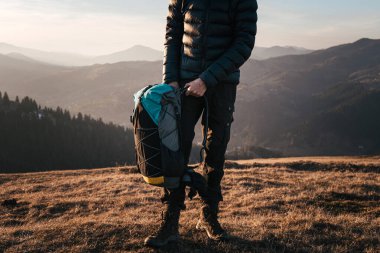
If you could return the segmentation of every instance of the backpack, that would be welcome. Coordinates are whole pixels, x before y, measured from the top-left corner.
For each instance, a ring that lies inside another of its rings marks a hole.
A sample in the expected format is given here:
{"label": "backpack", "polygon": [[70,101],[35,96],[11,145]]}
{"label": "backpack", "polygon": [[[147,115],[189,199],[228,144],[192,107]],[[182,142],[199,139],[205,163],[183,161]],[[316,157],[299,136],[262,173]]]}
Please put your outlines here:
{"label": "backpack", "polygon": [[146,87],[134,94],[135,105],[131,119],[134,130],[135,151],[137,167],[145,182],[151,185],[169,188],[178,188],[185,171],[184,157],[181,151],[181,137],[180,128],[181,106],[181,90],[175,89],[169,85],[165,84],[155,84]]}

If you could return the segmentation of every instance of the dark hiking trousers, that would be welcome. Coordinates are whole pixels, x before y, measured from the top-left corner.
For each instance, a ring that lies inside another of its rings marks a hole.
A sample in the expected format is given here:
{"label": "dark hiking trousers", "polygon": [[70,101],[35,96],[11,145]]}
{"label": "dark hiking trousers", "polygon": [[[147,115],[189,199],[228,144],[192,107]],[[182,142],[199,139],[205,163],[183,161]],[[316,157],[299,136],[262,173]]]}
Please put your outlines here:
{"label": "dark hiking trousers", "polygon": [[[211,202],[218,202],[223,200],[221,189],[221,181],[224,174],[224,170],[225,154],[230,137],[230,131],[233,118],[234,107],[236,96],[236,85],[219,83],[216,87],[210,88],[205,93],[208,103],[209,110],[208,115],[208,126],[205,161],[202,173],[206,180],[208,185],[208,192],[209,200],[204,200]],[[204,97],[199,98],[192,96],[188,96],[184,95],[182,101],[182,115],[181,119],[182,135],[182,148],[185,158],[185,163],[188,164],[193,141],[195,134],[194,129],[197,122],[202,114],[204,107]],[[163,203],[174,202],[178,203],[184,209],[185,191],[185,186],[181,185],[178,189],[164,189],[162,200]],[[204,113],[201,120],[203,128],[206,119]],[[184,84],[183,82],[180,84],[181,88]]]}

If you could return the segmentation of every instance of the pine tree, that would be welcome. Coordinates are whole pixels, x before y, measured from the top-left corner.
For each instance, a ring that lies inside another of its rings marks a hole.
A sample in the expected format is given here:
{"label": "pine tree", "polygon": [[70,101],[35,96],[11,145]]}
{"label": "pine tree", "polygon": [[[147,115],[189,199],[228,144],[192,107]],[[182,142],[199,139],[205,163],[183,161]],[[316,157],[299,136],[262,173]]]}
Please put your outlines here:
{"label": "pine tree", "polygon": [[3,97],[3,101],[4,105],[9,105],[10,103],[9,97],[7,93],[8,92],[5,92]]}

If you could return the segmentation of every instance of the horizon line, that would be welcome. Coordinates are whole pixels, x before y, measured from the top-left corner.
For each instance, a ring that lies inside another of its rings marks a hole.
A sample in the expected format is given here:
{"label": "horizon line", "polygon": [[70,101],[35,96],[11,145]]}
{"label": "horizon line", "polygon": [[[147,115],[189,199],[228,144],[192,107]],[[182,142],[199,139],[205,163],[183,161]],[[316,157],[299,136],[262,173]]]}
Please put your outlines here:
{"label": "horizon line", "polygon": [[[8,42],[0,41],[0,44],[4,44],[10,46],[26,49],[33,50],[50,53],[58,53],[75,55],[87,57],[94,57],[112,54],[121,52],[132,49],[132,48],[137,47],[143,47],[154,50],[158,51],[163,52],[163,49],[161,50],[154,47],[147,46],[142,44],[136,44],[127,48],[109,52],[110,53],[97,54],[99,55],[86,54],[78,52],[69,51],[53,50],[46,50],[38,48],[30,47],[17,44],[10,43]],[[322,50],[341,45],[349,44],[354,43],[360,40],[365,39],[375,40],[379,40],[380,38],[379,38],[362,37],[350,42],[346,42],[338,44],[330,45],[329,47],[321,48],[314,49],[296,45],[282,45],[278,44],[270,46],[255,45],[255,48],[266,48],[268,49],[276,47],[291,48],[296,48],[314,51]]]}

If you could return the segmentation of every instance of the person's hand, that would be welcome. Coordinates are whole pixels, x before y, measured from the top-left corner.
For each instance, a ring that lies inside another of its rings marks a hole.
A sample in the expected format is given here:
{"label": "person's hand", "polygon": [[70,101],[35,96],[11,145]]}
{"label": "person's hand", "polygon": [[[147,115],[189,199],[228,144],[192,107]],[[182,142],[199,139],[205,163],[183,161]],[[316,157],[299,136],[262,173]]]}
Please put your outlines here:
{"label": "person's hand", "polygon": [[179,87],[179,85],[177,81],[176,81],[169,83],[169,85],[176,89],[180,88]]}
{"label": "person's hand", "polygon": [[186,94],[187,96],[192,95],[190,96],[200,97],[204,96],[205,93],[207,89],[207,87],[203,80],[199,78],[197,78],[197,79],[185,85],[185,88],[187,88]]}

